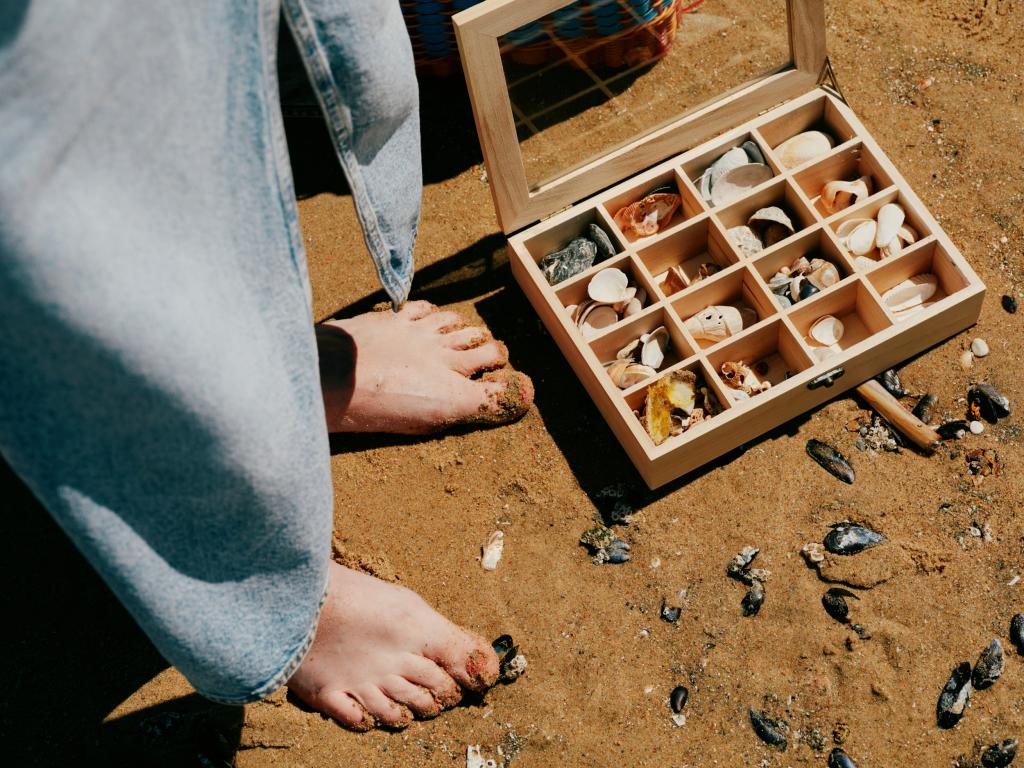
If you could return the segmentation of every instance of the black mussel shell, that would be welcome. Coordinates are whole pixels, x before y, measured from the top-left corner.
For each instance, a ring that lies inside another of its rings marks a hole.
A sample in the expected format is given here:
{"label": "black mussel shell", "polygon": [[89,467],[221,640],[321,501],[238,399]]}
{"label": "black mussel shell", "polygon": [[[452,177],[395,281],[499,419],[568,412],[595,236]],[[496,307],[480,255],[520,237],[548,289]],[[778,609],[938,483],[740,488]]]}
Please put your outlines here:
{"label": "black mussel shell", "polygon": [[981,763],[984,768],[1005,768],[1012,763],[1017,753],[1018,743],[1016,739],[1010,738],[989,747],[984,751],[981,757]]}
{"label": "black mussel shell", "polygon": [[518,649],[510,635],[506,634],[498,637],[492,643],[492,647],[499,659],[503,663],[517,655]]}
{"label": "black mussel shell", "polygon": [[741,602],[744,616],[754,616],[760,611],[765,599],[765,591],[763,585],[755,580]]}
{"label": "black mussel shell", "polygon": [[855,476],[854,470],[846,458],[833,447],[819,440],[812,439],[807,442],[806,448],[807,454],[831,474],[842,481],[851,484],[855,481]]}
{"label": "black mussel shell", "polygon": [[848,590],[841,588],[831,588],[822,596],[822,603],[827,613],[833,618],[842,623],[846,623],[849,612],[849,608],[844,598],[849,597],[859,600],[859,597],[854,593]]}
{"label": "black mussel shell", "polygon": [[677,606],[671,606],[666,603],[663,603],[660,613],[660,617],[665,621],[669,623],[675,623],[680,619],[682,608]]}
{"label": "black mussel shell", "polygon": [[741,148],[743,149],[751,163],[766,165],[765,159],[757,143],[752,140],[747,140],[741,144]]}
{"label": "black mussel shell", "polygon": [[540,261],[539,266],[549,284],[555,285],[577,274],[581,273],[593,265],[598,252],[598,246],[592,241],[583,237],[576,237],[563,249],[548,254]]}
{"label": "black mussel shell", "polygon": [[788,745],[788,741],[782,730],[783,723],[771,720],[762,713],[750,708],[748,712],[751,723],[754,731],[761,740],[770,745],[778,748],[782,751],[785,751]]}
{"label": "black mussel shell", "polygon": [[798,300],[804,300],[821,291],[820,289],[809,281],[805,279],[800,282]]}
{"label": "black mussel shell", "polygon": [[1018,613],[1012,617],[1010,627],[1010,640],[1016,646],[1020,654],[1024,656],[1024,613]]}
{"label": "black mussel shell", "polygon": [[980,655],[972,673],[972,685],[977,690],[983,690],[992,686],[1001,675],[1004,667],[1004,655],[1001,643],[998,638],[993,640]]}
{"label": "black mussel shell", "polygon": [[670,695],[670,705],[673,712],[677,714],[681,713],[688,700],[689,692],[685,686],[680,685],[673,689]]}
{"label": "black mussel shell", "polygon": [[890,394],[899,399],[906,396],[908,392],[903,386],[895,370],[893,369],[888,369],[875,378]]}
{"label": "black mussel shell", "polygon": [[934,395],[928,394],[924,394],[918,401],[912,411],[912,414],[926,424],[930,423],[932,418],[937,399]]}
{"label": "black mussel shell", "polygon": [[595,245],[597,249],[597,256],[595,262],[599,262],[611,257],[615,254],[616,250],[605,230],[595,223],[591,223],[587,226],[586,235]]}
{"label": "black mussel shell", "polygon": [[957,724],[963,715],[969,700],[971,691],[970,683],[972,671],[969,662],[962,662],[953,671],[943,689],[937,704],[937,723],[940,728],[947,729],[951,728]]}
{"label": "black mussel shell", "polygon": [[954,420],[948,421],[937,427],[936,431],[942,440],[962,439],[969,429],[969,423],[965,420]]}
{"label": "black mussel shell", "polygon": [[628,543],[621,539],[616,538],[606,547],[606,562],[610,564],[621,564],[630,560],[630,547]]}
{"label": "black mussel shell", "polygon": [[1008,399],[997,391],[992,385],[985,383],[980,383],[971,388],[968,393],[968,406],[972,414],[976,413],[990,423],[996,423],[998,419],[1008,417],[1011,412]]}
{"label": "black mussel shell", "polygon": [[845,751],[837,747],[832,750],[828,759],[828,768],[857,768],[856,764]]}
{"label": "black mussel shell", "polygon": [[1001,299],[1001,305],[1005,311],[1011,314],[1016,313],[1018,306],[1017,300],[1012,295],[1003,295]]}
{"label": "black mussel shell", "polygon": [[863,526],[846,522],[833,525],[832,530],[824,538],[824,546],[831,553],[841,555],[853,555],[880,544],[887,540],[884,536]]}

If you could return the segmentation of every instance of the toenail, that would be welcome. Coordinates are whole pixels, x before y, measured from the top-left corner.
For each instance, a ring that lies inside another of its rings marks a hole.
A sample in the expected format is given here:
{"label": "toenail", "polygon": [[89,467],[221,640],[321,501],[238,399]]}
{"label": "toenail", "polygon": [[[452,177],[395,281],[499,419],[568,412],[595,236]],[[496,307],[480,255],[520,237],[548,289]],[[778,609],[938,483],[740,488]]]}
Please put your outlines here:
{"label": "toenail", "polygon": [[474,650],[468,656],[465,667],[467,674],[473,682],[475,687],[488,688],[492,686],[496,680],[496,675],[487,674],[487,655],[483,652],[479,650]]}

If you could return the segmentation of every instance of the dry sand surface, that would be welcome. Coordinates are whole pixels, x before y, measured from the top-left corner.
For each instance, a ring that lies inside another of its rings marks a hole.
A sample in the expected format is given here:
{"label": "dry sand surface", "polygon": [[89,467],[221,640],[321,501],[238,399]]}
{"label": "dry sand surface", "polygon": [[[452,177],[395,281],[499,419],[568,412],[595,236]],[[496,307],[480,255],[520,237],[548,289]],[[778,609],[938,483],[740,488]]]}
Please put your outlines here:
{"label": "dry sand surface", "polygon": [[[426,177],[415,295],[457,310],[507,341],[513,364],[534,377],[537,406],[515,426],[424,440],[363,438],[334,440],[335,526],[347,549],[378,561],[456,621],[489,637],[511,632],[530,661],[521,680],[404,733],[351,734],[277,695],[241,710],[205,703],[163,662],[29,495],[6,473],[8,507],[6,689],[0,713],[9,765],[85,763],[105,755],[104,765],[372,766],[463,766],[467,744],[481,744],[485,755],[514,766],[820,766],[839,740],[861,766],[952,766],[961,754],[976,760],[979,746],[1012,736],[1024,739],[1024,657],[1009,652],[1002,680],[974,697],[960,726],[947,732],[935,727],[935,701],[954,664],[975,658],[992,637],[1006,638],[1010,616],[1024,609],[1024,583],[1007,584],[1024,570],[1023,458],[1019,414],[928,459],[911,451],[874,455],[856,450],[847,423],[869,412],[846,395],[653,494],[646,490],[510,276],[459,83],[450,81],[423,93]],[[995,383],[1020,409],[1024,311],[1010,316],[999,306],[1002,293],[1019,294],[1024,276],[1024,85],[1021,80],[1024,7],[1008,0],[853,1],[829,3],[829,48],[844,91],[858,114],[987,283],[989,291],[978,326],[903,365],[901,376],[911,392],[936,394],[938,417],[962,415],[965,391],[975,379]],[[347,194],[342,191],[320,128],[308,120],[289,126],[317,319],[353,312],[381,300]],[[864,521],[889,537],[885,545],[841,564],[853,581],[871,573],[880,584],[862,591],[853,615],[872,635],[865,640],[827,616],[819,600],[829,586],[802,562],[798,550],[844,517]],[[595,566],[576,541],[611,506],[608,488],[634,511],[619,533],[633,545],[632,562]],[[762,548],[757,564],[771,571],[764,608],[754,619],[741,617],[742,586],[724,576],[728,560],[747,543]],[[810,461],[803,450],[810,437],[830,441],[853,460],[858,480],[844,486]],[[790,748],[784,755],[757,741],[745,715],[750,705],[788,721]],[[975,486],[963,456],[970,447],[993,448],[1005,467]],[[505,532],[505,554],[495,573],[483,572],[477,562],[480,544],[498,527]],[[691,688],[684,727],[669,720],[668,692],[680,682]],[[975,336],[987,338],[992,354],[964,371],[957,358]],[[687,593],[678,627],[658,619],[660,604],[683,589]],[[991,541],[971,535],[971,525],[991,531]]]}

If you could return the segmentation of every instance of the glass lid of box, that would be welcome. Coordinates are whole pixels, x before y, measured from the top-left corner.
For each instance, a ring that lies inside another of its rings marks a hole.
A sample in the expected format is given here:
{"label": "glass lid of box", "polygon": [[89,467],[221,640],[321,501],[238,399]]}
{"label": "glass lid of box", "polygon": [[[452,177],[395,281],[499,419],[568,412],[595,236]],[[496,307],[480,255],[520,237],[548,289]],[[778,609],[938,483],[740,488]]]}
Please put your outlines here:
{"label": "glass lid of box", "polygon": [[579,0],[498,36],[499,49],[527,181],[531,192],[588,163],[653,132],[693,110],[761,77],[786,68],[791,62],[786,0]]}

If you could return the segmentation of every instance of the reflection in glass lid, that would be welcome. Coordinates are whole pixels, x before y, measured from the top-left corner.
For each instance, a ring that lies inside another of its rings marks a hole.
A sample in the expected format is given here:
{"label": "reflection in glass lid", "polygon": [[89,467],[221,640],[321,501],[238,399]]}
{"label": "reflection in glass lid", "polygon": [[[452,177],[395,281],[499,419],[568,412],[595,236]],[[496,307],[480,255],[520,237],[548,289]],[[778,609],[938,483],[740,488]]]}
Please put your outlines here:
{"label": "reflection in glass lid", "polygon": [[527,179],[533,190],[567,172],[647,134],[735,88],[787,65],[790,60],[785,0],[579,0],[500,37],[499,44]]}

